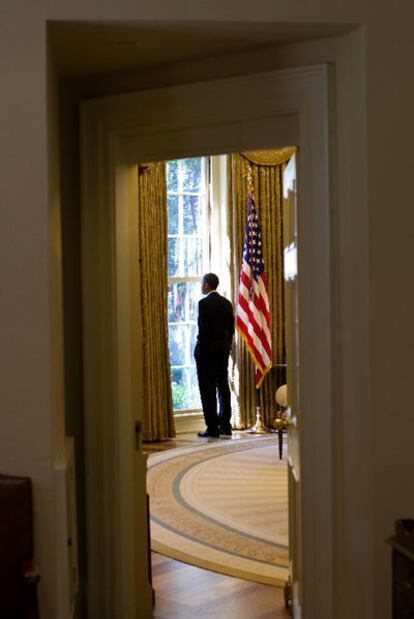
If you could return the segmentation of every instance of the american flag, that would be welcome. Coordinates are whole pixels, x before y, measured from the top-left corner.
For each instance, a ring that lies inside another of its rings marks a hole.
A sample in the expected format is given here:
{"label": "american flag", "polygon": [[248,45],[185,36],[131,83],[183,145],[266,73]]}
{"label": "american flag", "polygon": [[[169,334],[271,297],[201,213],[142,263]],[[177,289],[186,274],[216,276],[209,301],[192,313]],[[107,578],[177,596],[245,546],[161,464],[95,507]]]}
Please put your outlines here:
{"label": "american flag", "polygon": [[247,221],[245,242],[241,269],[238,302],[236,317],[236,328],[245,341],[256,366],[255,378],[256,388],[260,387],[265,375],[270,369],[272,365],[272,354],[270,328],[270,319],[267,278],[265,271],[262,249],[261,232],[255,204],[252,194],[249,191],[248,200],[249,211]]}

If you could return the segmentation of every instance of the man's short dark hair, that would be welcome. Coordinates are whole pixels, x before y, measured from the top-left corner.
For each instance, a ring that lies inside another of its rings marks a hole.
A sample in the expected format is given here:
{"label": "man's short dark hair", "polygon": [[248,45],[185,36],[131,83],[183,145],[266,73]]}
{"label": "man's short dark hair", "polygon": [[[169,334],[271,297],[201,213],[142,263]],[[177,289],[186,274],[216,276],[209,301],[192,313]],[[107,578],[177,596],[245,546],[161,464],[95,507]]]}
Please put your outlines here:
{"label": "man's short dark hair", "polygon": [[208,273],[203,276],[203,281],[207,283],[211,290],[216,290],[219,284],[219,278],[213,273]]}

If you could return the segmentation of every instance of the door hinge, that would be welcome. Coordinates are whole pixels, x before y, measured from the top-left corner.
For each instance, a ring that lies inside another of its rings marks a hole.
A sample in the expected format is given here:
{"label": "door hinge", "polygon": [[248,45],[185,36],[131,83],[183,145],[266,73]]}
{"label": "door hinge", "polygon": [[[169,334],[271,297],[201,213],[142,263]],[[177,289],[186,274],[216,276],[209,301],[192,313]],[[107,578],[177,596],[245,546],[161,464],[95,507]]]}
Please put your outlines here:
{"label": "door hinge", "polygon": [[293,615],[293,590],[291,578],[289,577],[287,582],[285,583],[284,590],[284,599],[285,607],[291,611],[292,617]]}
{"label": "door hinge", "polygon": [[142,442],[142,425],[141,421],[135,421],[135,450],[139,451],[141,450]]}

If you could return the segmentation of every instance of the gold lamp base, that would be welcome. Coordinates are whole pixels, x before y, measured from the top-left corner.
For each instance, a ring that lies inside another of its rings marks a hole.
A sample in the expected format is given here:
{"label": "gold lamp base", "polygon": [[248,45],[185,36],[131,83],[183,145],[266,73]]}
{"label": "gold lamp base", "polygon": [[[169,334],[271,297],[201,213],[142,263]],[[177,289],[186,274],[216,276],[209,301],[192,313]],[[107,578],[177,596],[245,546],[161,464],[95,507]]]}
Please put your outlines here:
{"label": "gold lamp base", "polygon": [[256,423],[251,429],[247,430],[248,433],[257,434],[266,434],[271,433],[274,431],[273,430],[269,428],[264,424],[263,419],[262,410],[260,406],[256,406]]}

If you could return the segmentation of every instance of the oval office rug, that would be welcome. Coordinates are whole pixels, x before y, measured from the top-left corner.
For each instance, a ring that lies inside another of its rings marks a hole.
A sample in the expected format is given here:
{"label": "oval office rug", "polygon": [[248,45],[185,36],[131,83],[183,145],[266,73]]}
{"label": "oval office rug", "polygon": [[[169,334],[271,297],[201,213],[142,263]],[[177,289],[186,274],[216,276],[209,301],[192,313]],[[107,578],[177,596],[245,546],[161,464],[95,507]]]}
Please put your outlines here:
{"label": "oval office rug", "polygon": [[175,559],[225,574],[266,584],[283,585],[288,578],[288,500],[286,460],[279,460],[275,434],[246,439],[211,441],[196,447],[176,449],[150,455],[148,461],[147,487],[150,497],[151,549]]}

